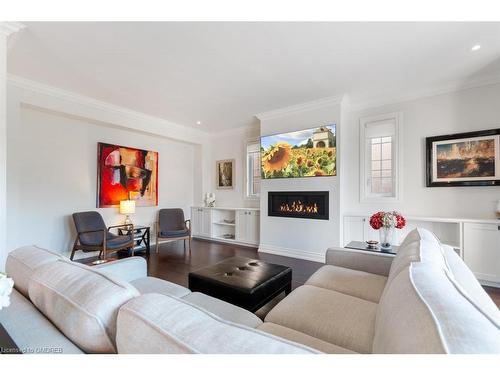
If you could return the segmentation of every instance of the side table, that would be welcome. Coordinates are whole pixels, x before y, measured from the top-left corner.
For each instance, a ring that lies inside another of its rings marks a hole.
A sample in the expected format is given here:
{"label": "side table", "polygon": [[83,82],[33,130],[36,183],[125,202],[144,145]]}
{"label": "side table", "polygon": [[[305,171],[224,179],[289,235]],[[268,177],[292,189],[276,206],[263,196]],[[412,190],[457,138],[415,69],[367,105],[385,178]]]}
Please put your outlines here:
{"label": "side table", "polygon": [[[134,226],[134,231],[133,235],[135,241],[134,252],[141,251],[144,246],[147,255],[149,256],[150,252],[150,226]],[[132,230],[125,227],[118,228],[119,235],[131,235]]]}

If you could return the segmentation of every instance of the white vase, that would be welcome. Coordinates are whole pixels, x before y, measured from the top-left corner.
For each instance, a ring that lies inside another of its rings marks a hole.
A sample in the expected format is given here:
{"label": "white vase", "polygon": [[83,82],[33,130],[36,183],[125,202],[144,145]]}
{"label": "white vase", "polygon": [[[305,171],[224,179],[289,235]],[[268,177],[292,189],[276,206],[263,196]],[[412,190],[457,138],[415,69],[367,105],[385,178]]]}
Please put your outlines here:
{"label": "white vase", "polygon": [[382,249],[390,249],[393,241],[394,232],[394,228],[392,227],[383,227],[379,230],[380,240],[380,245]]}

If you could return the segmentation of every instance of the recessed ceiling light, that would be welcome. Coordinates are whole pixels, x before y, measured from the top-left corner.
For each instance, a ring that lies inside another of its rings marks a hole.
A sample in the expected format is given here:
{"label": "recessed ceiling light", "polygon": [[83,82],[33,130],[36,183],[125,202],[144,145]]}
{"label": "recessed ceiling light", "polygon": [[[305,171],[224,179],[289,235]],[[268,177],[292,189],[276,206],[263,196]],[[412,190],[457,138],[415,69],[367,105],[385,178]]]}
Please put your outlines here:
{"label": "recessed ceiling light", "polygon": [[197,121],[196,123],[197,125],[201,125],[201,121]]}
{"label": "recessed ceiling light", "polygon": [[476,51],[480,49],[481,47],[481,45],[477,44],[475,45],[471,48],[471,51]]}

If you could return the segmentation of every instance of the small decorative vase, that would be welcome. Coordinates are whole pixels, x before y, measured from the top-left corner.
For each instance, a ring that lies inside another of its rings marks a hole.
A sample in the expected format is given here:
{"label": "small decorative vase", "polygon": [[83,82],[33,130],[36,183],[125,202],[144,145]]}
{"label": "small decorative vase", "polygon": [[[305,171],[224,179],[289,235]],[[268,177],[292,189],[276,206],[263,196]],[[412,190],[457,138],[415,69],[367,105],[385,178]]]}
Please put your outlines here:
{"label": "small decorative vase", "polygon": [[380,240],[380,245],[382,249],[390,249],[392,241],[393,241],[394,229],[393,227],[383,227],[379,230]]}

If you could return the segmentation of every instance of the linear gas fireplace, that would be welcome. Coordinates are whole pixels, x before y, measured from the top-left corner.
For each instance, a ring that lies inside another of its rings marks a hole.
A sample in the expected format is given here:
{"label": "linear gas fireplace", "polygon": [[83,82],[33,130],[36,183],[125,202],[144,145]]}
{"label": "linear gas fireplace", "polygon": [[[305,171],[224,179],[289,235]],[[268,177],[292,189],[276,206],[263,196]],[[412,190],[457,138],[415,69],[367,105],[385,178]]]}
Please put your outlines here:
{"label": "linear gas fireplace", "polygon": [[287,191],[285,192],[268,192],[268,216],[274,216],[296,218],[301,218],[327,220],[329,219],[329,191]]}

